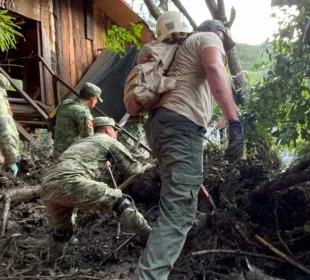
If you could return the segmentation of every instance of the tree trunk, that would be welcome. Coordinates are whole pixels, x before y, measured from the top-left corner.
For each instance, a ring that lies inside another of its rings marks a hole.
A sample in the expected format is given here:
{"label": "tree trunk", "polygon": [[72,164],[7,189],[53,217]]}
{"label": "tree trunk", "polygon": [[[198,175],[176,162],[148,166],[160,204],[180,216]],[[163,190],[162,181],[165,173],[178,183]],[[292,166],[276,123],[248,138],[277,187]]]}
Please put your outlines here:
{"label": "tree trunk", "polygon": [[237,51],[236,47],[234,47],[231,51],[227,53],[228,61],[228,63],[234,85],[236,90],[235,91],[238,98],[235,101],[237,105],[241,104],[242,105],[246,105],[249,101],[249,84],[245,73],[243,69],[242,68],[240,60]]}
{"label": "tree trunk", "polygon": [[160,10],[157,7],[154,3],[153,0],[144,0],[144,2],[148,9],[152,17],[156,20],[158,19],[158,18],[161,14]]}
{"label": "tree trunk", "polygon": [[[229,68],[231,73],[237,96],[235,99],[237,105],[241,104],[242,105],[246,104],[249,100],[249,84],[246,76],[243,70],[237,51],[235,46],[228,54],[227,52],[228,62]],[[213,18],[214,19],[222,21],[225,26],[229,28],[231,27],[234,21],[236,16],[236,12],[234,8],[232,8],[229,22],[227,18],[225,10],[225,5],[224,0],[205,0],[207,6]]]}

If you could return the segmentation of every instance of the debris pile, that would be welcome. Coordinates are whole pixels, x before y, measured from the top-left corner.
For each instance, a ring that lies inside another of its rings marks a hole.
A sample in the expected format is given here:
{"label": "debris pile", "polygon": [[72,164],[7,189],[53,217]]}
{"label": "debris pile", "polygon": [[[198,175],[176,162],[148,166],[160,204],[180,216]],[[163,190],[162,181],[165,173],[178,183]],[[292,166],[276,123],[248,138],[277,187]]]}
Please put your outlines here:
{"label": "debris pile", "polygon": [[[306,266],[309,262],[310,234],[309,216],[310,212],[310,194],[307,190],[307,179],[291,181],[297,177],[304,176],[308,170],[307,161],[281,174],[279,163],[264,149],[259,146],[248,148],[249,158],[235,165],[224,160],[222,152],[212,145],[206,152],[204,185],[212,198],[213,206],[203,190],[199,195],[199,211],[208,213],[207,224],[194,236],[188,237],[181,255],[171,275],[171,279],[211,279],[230,279],[243,280],[262,279],[266,280],[287,279],[309,279],[310,273]],[[8,214],[6,230],[0,240],[0,277],[12,277],[4,279],[58,279],[134,279],[134,271],[140,255],[143,249],[126,229],[121,229],[121,234],[117,233],[117,221],[113,213],[86,212],[78,211],[73,217],[75,229],[74,237],[55,255],[47,213],[37,196],[33,196],[29,199],[11,204]],[[150,173],[139,176],[125,191],[134,198],[139,209],[151,224],[156,218],[160,186],[160,170],[155,170]],[[52,163],[48,152],[31,150],[23,155],[24,165],[21,169],[22,174],[19,180],[4,183],[2,193],[13,187],[22,188],[39,185],[43,174]],[[113,172],[119,186],[126,179],[116,166]],[[2,216],[6,199],[1,198],[0,211]],[[109,174],[104,174],[103,180],[109,180]],[[299,183],[297,187],[289,188],[295,183]],[[279,180],[282,184],[283,190],[279,186]],[[3,218],[0,223],[2,230]]]}

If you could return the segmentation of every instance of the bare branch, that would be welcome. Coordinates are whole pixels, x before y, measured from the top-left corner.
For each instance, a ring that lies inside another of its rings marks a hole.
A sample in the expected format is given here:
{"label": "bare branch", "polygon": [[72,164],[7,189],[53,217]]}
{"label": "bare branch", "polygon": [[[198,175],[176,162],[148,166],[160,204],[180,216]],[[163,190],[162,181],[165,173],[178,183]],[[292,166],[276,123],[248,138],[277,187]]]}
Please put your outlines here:
{"label": "bare branch", "polygon": [[218,10],[218,8],[215,0],[205,0],[207,6],[210,12],[213,19],[216,19]]}
{"label": "bare branch", "polygon": [[236,18],[236,11],[234,7],[232,7],[231,10],[230,19],[229,21],[225,26],[230,29],[234,22]]}
{"label": "bare branch", "polygon": [[153,0],[144,0],[144,2],[153,18],[156,20],[158,19],[158,18],[161,14],[160,10],[157,7],[154,3]]}
{"label": "bare branch", "polygon": [[184,15],[188,20],[194,29],[198,28],[197,27],[197,24],[195,22],[189,14],[187,10],[185,8],[180,1],[181,0],[171,0],[177,8],[178,8],[180,12],[184,14]]}
{"label": "bare branch", "polygon": [[224,26],[227,22],[227,18],[225,9],[225,5],[224,0],[218,0],[218,7],[217,18],[215,19],[222,21],[224,24]]}

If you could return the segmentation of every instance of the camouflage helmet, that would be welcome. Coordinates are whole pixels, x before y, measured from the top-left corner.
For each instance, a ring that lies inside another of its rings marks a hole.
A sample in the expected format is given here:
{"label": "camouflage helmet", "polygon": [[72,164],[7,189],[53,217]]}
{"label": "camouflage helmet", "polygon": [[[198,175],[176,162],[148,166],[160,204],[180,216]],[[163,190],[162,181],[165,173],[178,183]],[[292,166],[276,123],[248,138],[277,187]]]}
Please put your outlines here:
{"label": "camouflage helmet", "polygon": [[118,126],[117,128],[115,122],[112,118],[106,117],[96,117],[95,119],[94,117],[93,124],[94,128],[98,127],[99,126],[110,126],[114,128],[115,130],[119,130]]}
{"label": "camouflage helmet", "polygon": [[101,103],[102,101],[102,100],[100,96],[102,91],[101,90],[99,87],[91,83],[88,82],[84,84],[80,90],[80,94],[86,93],[87,94],[93,95],[99,99]]}
{"label": "camouflage helmet", "polygon": [[0,73],[0,88],[6,90],[9,88],[10,84],[10,83],[6,77],[4,75]]}

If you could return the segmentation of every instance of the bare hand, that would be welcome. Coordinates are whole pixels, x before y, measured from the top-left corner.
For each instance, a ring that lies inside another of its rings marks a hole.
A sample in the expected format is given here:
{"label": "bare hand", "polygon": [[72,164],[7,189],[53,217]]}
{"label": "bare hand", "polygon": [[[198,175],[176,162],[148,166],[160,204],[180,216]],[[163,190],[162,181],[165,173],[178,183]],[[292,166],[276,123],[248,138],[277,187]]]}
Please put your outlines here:
{"label": "bare hand", "polygon": [[105,164],[105,168],[107,169],[111,168],[111,164],[108,160]]}

